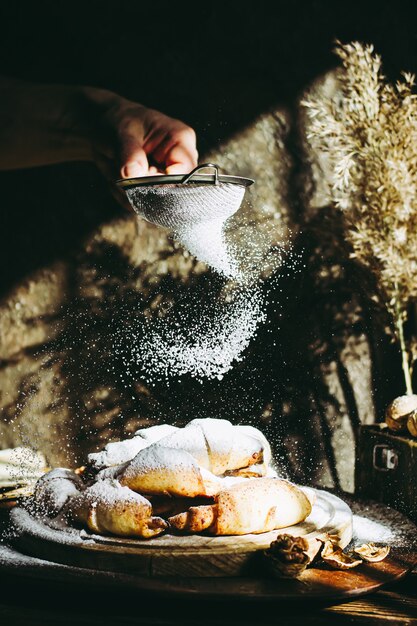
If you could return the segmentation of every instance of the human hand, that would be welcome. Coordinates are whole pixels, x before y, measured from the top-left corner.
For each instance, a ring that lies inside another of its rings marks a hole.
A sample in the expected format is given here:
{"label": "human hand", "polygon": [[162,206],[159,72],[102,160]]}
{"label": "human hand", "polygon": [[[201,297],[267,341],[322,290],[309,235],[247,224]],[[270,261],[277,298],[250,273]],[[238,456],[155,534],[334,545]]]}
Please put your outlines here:
{"label": "human hand", "polygon": [[92,127],[93,131],[91,135],[93,157],[101,171],[111,180],[118,178],[131,178],[157,174],[185,174],[192,170],[197,164],[198,157],[195,132],[187,125],[158,111],[130,101],[110,92],[92,89],[88,95],[90,102],[97,104],[101,113]]}
{"label": "human hand", "polygon": [[[36,84],[0,76],[0,127],[2,131],[2,145],[0,151],[0,170],[18,169],[72,161],[94,161],[111,184],[120,178],[138,177],[160,173],[173,174],[187,173],[197,165],[196,135],[189,126],[162,113],[126,99],[112,92],[94,87]],[[112,190],[122,204],[126,204],[126,197],[112,184]]]}

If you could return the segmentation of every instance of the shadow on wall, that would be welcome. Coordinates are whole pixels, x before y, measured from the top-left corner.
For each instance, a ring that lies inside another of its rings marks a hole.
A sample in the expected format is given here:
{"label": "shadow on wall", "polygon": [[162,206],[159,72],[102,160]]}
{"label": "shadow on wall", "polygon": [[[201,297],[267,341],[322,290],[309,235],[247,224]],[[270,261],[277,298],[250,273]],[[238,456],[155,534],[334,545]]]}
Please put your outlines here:
{"label": "shadow on wall", "polygon": [[0,264],[7,269],[1,279],[0,328],[0,439],[4,447],[22,443],[43,449],[52,465],[83,463],[86,453],[151,421],[186,421],[198,416],[219,416],[260,425],[271,439],[280,469],[294,480],[352,488],[354,441],[359,423],[379,419],[387,401],[401,391],[399,357],[383,328],[386,322],[368,296],[375,289],[369,277],[348,257],[341,220],[323,200],[310,212],[308,195],[316,182],[300,136],[296,98],[316,76],[333,66],[331,51],[333,38],[373,40],[386,61],[386,72],[397,75],[399,69],[413,70],[409,59],[416,59],[417,40],[411,30],[405,32],[398,4],[380,7],[368,24],[366,9],[346,11],[346,4],[320,2],[276,2],[277,15],[239,3],[239,20],[234,5],[205,7],[203,19],[185,15],[175,7],[156,15],[140,3],[128,3],[123,13],[113,2],[83,3],[82,20],[74,2],[70,13],[62,2],[47,3],[48,20],[31,18],[31,7],[5,6],[1,9],[10,25],[0,43],[10,61],[5,73],[38,81],[97,84],[177,116],[194,125],[201,140],[200,149],[230,172],[255,177],[257,182],[250,218],[294,233],[294,253],[303,259],[296,273],[278,272],[264,286],[270,292],[268,318],[243,358],[223,380],[201,383],[190,377],[152,387],[142,380],[140,370],[125,371],[131,345],[126,340],[119,355],[114,354],[114,334],[144,315],[157,315],[167,303],[201,294],[201,299],[216,298],[222,288],[217,278],[173,246],[165,234],[142,222],[138,233],[133,216],[121,217],[104,184],[89,165],[77,164],[2,174],[2,202]]}
{"label": "shadow on wall", "polygon": [[[122,438],[144,424],[159,422],[184,423],[196,417],[225,417],[236,422],[250,422],[261,427],[271,441],[280,472],[297,481],[352,488],[355,439],[360,422],[374,421],[397,387],[398,355],[381,330],[380,315],[369,297],[375,290],[369,277],[349,258],[340,215],[329,207],[310,208],[315,183],[310,155],[296,162],[303,149],[296,126],[291,127],[291,115],[278,110],[265,115],[210,156],[228,171],[253,176],[257,180],[235,226],[237,232],[251,225],[253,232],[269,233],[271,246],[292,234],[292,257],[300,259],[295,269],[285,264],[263,283],[268,295],[267,320],[244,354],[244,358],[221,380],[200,381],[190,376],[150,384],[131,356],[135,341],[140,343],[144,317],[162,317],[170,307],[173,315],[179,302],[204,309],[219,298],[224,283],[172,242],[166,232],[129,214],[121,220],[102,219],[102,226],[94,228],[98,207],[103,206],[103,216],[111,215],[111,206],[86,193],[75,199],[66,177],[60,194],[56,194],[55,232],[63,234],[64,248],[56,238],[49,245],[60,260],[22,282],[4,299],[1,314],[2,347],[0,377],[1,431],[3,446],[23,444],[41,448],[52,465],[84,463],[87,452],[100,448],[107,440]],[[71,248],[68,231],[84,241],[77,249]],[[43,247],[33,242],[42,262]],[[70,172],[79,173],[82,166],[72,166]],[[88,207],[95,206],[89,219]]]}
{"label": "shadow on wall", "polygon": [[[350,257],[344,243],[341,219],[332,209],[324,208],[304,223],[294,242],[294,252],[303,259],[296,271],[279,270],[264,283],[269,296],[267,321],[248,348],[243,359],[220,381],[200,381],[188,376],[148,385],[139,366],[131,361],[133,343],[139,341],[142,316],[162,316],[168,307],[182,301],[203,305],[218,298],[224,283],[174,246],[162,231],[141,221],[138,232],[135,217],[110,222],[94,233],[65,269],[65,299],[53,315],[25,316],[25,330],[43,325],[43,331],[34,334],[31,345],[10,348],[9,356],[3,360],[0,375],[3,411],[3,440],[10,445],[22,442],[45,450],[51,464],[81,464],[87,452],[100,448],[109,440],[122,438],[144,424],[170,421],[180,425],[196,417],[223,417],[260,426],[271,440],[279,470],[298,482],[351,487],[355,437],[360,420],[373,420],[373,408],[370,404],[371,385],[377,387],[377,416],[395,384],[396,357],[387,337],[375,330],[375,315],[368,297],[371,286]],[[47,282],[34,298],[19,288],[8,303],[25,302],[28,310],[36,307],[51,287]],[[386,369],[386,362],[394,363],[393,370]],[[122,337],[115,351],[115,336]]]}

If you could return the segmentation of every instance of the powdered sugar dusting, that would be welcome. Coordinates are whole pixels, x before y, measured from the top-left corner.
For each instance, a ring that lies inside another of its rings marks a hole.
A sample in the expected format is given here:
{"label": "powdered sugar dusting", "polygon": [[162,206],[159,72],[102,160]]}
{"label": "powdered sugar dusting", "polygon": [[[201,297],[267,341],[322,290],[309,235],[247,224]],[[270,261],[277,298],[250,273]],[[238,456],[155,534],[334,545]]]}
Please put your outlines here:
{"label": "powdered sugar dusting", "polygon": [[117,442],[112,442],[106,445],[103,451],[98,453],[90,453],[88,456],[88,462],[98,469],[123,463],[131,459],[141,450],[149,445],[149,443],[139,436],[129,439]]}
{"label": "powdered sugar dusting", "polygon": [[189,309],[179,323],[170,315],[154,320],[145,319],[143,329],[137,333],[132,354],[133,364],[142,368],[148,381],[191,375],[196,378],[220,379],[239,361],[260,326],[265,320],[266,297],[258,282],[266,266],[279,266],[282,261],[282,251],[274,250],[272,256],[253,234],[253,230],[240,228],[237,241],[227,236],[229,220],[240,207],[245,193],[245,185],[228,183],[198,184],[176,184],[138,185],[126,189],[127,196],[133,208],[140,217],[171,230],[173,237],[199,260],[204,262],[219,275],[234,281],[236,288],[229,299],[224,299],[201,310],[196,301]]}
{"label": "powdered sugar dusting", "polygon": [[186,450],[167,447],[156,442],[142,451],[128,464],[123,474],[123,478],[136,477],[139,475],[146,475],[152,472],[161,472],[162,475],[171,472],[179,472],[193,468],[197,471],[199,469],[195,460]]}
{"label": "powdered sugar dusting", "polygon": [[396,537],[396,533],[393,528],[382,523],[371,520],[358,515],[354,517],[354,537],[356,542],[365,543],[371,542],[391,544]]}
{"label": "powdered sugar dusting", "polygon": [[139,429],[134,433],[135,437],[140,436],[150,444],[158,441],[162,438],[177,431],[178,431],[178,427],[174,426],[170,424],[157,424],[157,425]]}
{"label": "powdered sugar dusting", "polygon": [[102,480],[94,483],[78,496],[71,501],[71,506],[77,506],[80,500],[92,506],[103,505],[107,507],[112,507],[122,502],[127,503],[132,503],[140,505],[147,505],[151,507],[150,502],[143,496],[122,485],[116,480]]}
{"label": "powdered sugar dusting", "polygon": [[234,364],[242,359],[242,354],[256,334],[258,327],[266,318],[264,310],[264,297],[260,288],[237,290],[233,301],[215,303],[208,309],[195,316],[196,311],[190,310],[181,323],[170,324],[167,318],[145,322],[145,332],[141,340],[132,347],[132,358],[136,365],[143,367],[147,379],[158,379],[189,374],[197,378],[216,378],[221,380]]}
{"label": "powdered sugar dusting", "polygon": [[232,254],[226,242],[224,232],[224,220],[211,220],[209,223],[205,222],[188,225],[186,228],[178,229],[176,233],[176,237],[189,252],[221,274],[227,277],[236,278],[240,276],[238,265]]}

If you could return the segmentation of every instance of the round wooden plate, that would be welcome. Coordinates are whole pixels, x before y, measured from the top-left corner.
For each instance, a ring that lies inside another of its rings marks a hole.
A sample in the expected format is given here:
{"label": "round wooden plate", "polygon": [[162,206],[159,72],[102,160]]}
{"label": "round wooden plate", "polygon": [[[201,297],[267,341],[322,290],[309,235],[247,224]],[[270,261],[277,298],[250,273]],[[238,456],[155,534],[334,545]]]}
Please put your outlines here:
{"label": "round wooden plate", "polygon": [[[62,553],[52,555],[50,551],[51,540],[50,529],[41,526],[34,530],[33,521],[26,519],[26,524],[17,508],[13,513],[17,534],[15,546],[0,548],[0,574],[33,580],[64,585],[74,585],[88,594],[109,589],[109,593],[121,593],[137,602],[139,593],[157,606],[158,599],[165,597],[173,601],[205,600],[238,602],[239,606],[246,601],[266,601],[282,603],[304,603],[319,602],[323,604],[332,604],[368,594],[405,576],[417,562],[417,527],[400,513],[382,504],[355,499],[344,493],[342,499],[348,503],[353,512],[353,540],[355,544],[372,541],[391,545],[391,553],[382,563],[364,564],[351,571],[339,571],[322,567],[308,568],[298,579],[273,579],[263,570],[262,574],[227,577],[196,577],[187,572],[186,576],[149,577],[129,572],[121,573],[109,567],[107,571],[96,569],[96,565],[90,560],[88,568],[64,565],[69,557],[69,552],[65,552],[65,545]],[[85,553],[92,557],[92,550],[88,548]],[[35,553],[39,558],[26,555]],[[97,544],[97,552],[101,544]]]}
{"label": "round wooden plate", "polygon": [[28,554],[75,566],[137,574],[150,577],[181,576],[211,577],[220,576],[237,576],[262,571],[262,553],[281,532],[312,538],[324,532],[338,536],[341,547],[347,546],[352,537],[352,514],[349,506],[336,496],[324,491],[315,490],[316,500],[311,515],[302,523],[288,528],[266,533],[216,537],[204,535],[181,535],[168,533],[150,540],[131,539],[97,535],[71,527],[60,521],[34,518],[26,509],[18,507],[11,512],[11,519],[17,531],[16,544]]}

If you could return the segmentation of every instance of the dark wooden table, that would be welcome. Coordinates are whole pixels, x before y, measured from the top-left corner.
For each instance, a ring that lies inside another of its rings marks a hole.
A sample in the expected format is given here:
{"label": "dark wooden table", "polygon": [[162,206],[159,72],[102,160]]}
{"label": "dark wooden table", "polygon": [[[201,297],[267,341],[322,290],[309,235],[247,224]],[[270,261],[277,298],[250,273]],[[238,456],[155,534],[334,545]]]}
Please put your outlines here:
{"label": "dark wooden table", "polygon": [[331,606],[307,605],[284,605],[280,602],[212,601],[203,601],[199,598],[175,601],[149,596],[136,590],[116,591],[111,586],[103,587],[49,579],[26,578],[23,571],[6,571],[0,567],[0,626],[11,626],[128,626],[132,625],[167,626],[262,626],[293,625],[301,626],[349,624],[368,625],[387,623],[391,626],[407,624],[417,624],[417,571],[375,593],[351,601]]}
{"label": "dark wooden table", "polygon": [[367,625],[382,624],[396,625],[417,624],[417,574],[411,574],[403,581],[374,594],[352,602],[329,607],[309,607],[308,611],[271,604],[233,605],[226,603],[202,603],[198,601],[179,602],[151,603],[144,596],[127,597],[98,590],[92,594],[86,595],[81,588],[60,585],[25,582],[20,578],[8,577],[8,580],[0,580],[0,623],[9,626],[114,626],[134,625],[177,626],[235,626],[269,626],[281,624],[303,626],[349,624]]}

